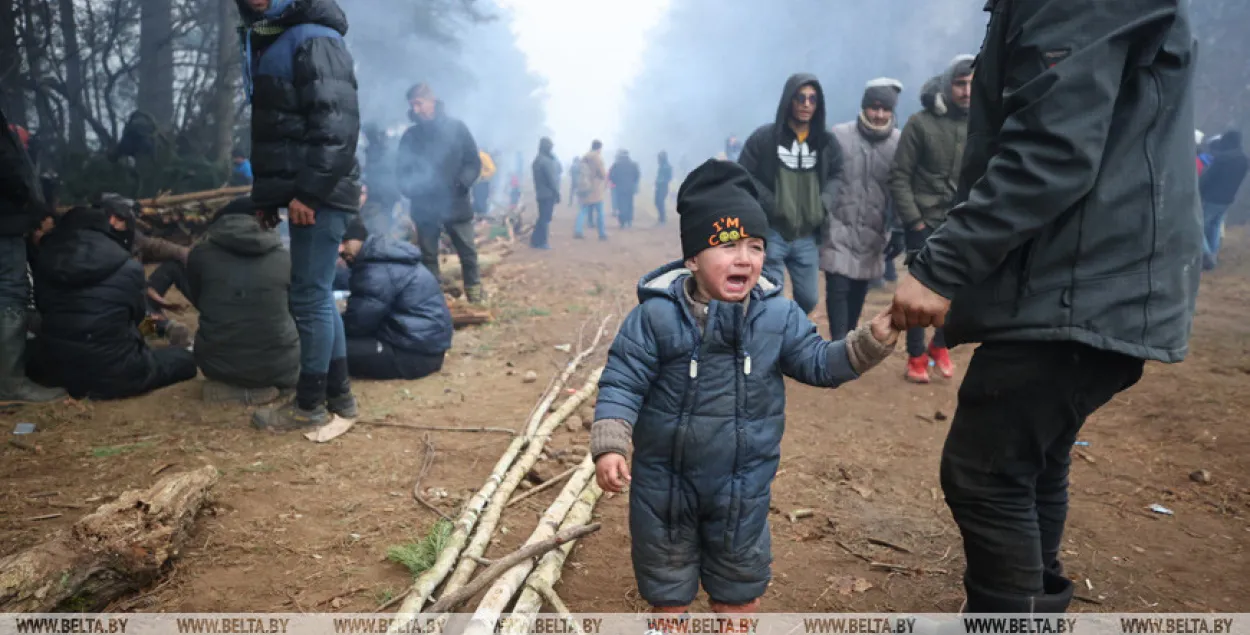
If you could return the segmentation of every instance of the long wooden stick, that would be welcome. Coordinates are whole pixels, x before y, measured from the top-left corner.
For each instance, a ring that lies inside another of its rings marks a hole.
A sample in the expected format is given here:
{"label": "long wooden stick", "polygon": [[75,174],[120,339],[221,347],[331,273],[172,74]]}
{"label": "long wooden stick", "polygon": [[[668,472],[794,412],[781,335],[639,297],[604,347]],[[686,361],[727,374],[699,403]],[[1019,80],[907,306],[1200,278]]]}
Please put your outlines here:
{"label": "long wooden stick", "polygon": [[[526,578],[536,565],[536,561],[524,561],[516,564],[503,574],[490,586],[474,614],[473,622],[464,635],[491,635],[503,611],[522,587]],[[527,540],[526,544],[541,544],[553,537],[587,484],[594,475],[594,463],[588,454],[577,467],[576,471],[554,502],[550,505]]]}
{"label": "long wooden stick", "polygon": [[[587,400],[597,392],[599,379],[604,367],[600,367],[591,373],[587,381],[579,391],[572,396],[554,413],[547,417],[524,452],[511,467],[486,508],[470,542],[464,550],[465,555],[482,557],[498,524],[506,503],[510,498],[524,476],[538,459],[551,432]],[[461,559],[445,584],[442,594],[455,591],[466,584],[479,565],[468,557]]]}
{"label": "long wooden stick", "polygon": [[578,470],[578,467],[573,467],[551,478],[530,490],[511,499],[505,506],[510,507],[520,502],[552,487],[571,475]]}
{"label": "long wooden stick", "polygon": [[407,429],[421,431],[456,432],[479,433],[496,433],[512,435],[516,435],[516,431],[500,427],[471,427],[439,426],[408,424],[374,420],[359,420],[356,425],[363,425]]}
{"label": "long wooden stick", "polygon": [[567,606],[550,585],[544,584],[539,584],[536,589],[541,596],[545,599],[555,612],[563,618],[566,627],[577,635],[581,635],[582,631],[578,625],[578,621],[572,616],[570,611]]}
{"label": "long wooden stick", "polygon": [[[536,589],[541,586],[553,587],[561,578],[563,565],[574,546],[575,542],[570,542],[544,555],[526,581],[526,585],[514,605],[506,633],[513,635],[528,634],[534,617],[539,613],[544,599]],[[570,510],[560,528],[562,530],[590,522],[593,510],[603,492],[593,480],[582,491],[577,501]]]}
{"label": "long wooden stick", "polygon": [[248,193],[252,190],[250,185],[245,185],[190,193],[138,200],[139,204],[144,207],[160,207],[190,202],[240,196]]}
{"label": "long wooden stick", "polygon": [[614,317],[610,314],[604,317],[590,345],[572,358],[554,385],[540,402],[532,414],[525,430],[525,436],[532,436],[543,420],[560,391],[575,371],[579,364],[592,354],[598,345],[604,334],[608,323]]}
{"label": "long wooden stick", "polygon": [[539,556],[568,542],[597,531],[601,528],[600,522],[573,528],[541,542],[527,545],[502,558],[498,559],[469,584],[449,594],[445,594],[429,608],[428,615],[439,615],[449,612],[477,594],[484,588],[519,563]]}
{"label": "long wooden stick", "polygon": [[513,461],[518,455],[526,444],[526,438],[518,436],[514,438],[492,470],[481,489],[470,499],[455,522],[453,531],[446,546],[439,554],[433,566],[417,578],[403,597],[398,613],[415,614],[420,610],[434,590],[444,579],[458,560],[482,511],[493,496]]}

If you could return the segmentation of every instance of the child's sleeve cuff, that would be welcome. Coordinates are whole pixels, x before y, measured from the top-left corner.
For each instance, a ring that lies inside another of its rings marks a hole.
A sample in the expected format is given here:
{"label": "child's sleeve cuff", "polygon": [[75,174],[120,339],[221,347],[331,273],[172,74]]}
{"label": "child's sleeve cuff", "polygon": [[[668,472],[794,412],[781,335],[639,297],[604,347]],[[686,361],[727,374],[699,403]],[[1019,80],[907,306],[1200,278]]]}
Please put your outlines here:
{"label": "child's sleeve cuff", "polygon": [[632,426],[623,419],[600,419],[592,424],[590,449],[593,459],[607,453],[617,453],[623,456],[628,456],[631,445],[632,435]]}
{"label": "child's sleeve cuff", "polygon": [[895,344],[886,345],[879,342],[873,337],[870,324],[865,324],[848,333],[845,339],[848,355],[852,367],[855,372],[861,375],[877,365],[889,356],[895,348]]}

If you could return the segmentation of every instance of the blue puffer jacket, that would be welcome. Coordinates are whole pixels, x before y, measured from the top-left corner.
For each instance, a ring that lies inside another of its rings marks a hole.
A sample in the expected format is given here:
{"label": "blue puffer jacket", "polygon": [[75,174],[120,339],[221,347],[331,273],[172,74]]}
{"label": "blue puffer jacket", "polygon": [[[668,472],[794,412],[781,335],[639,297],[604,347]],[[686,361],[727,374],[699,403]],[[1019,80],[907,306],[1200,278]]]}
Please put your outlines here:
{"label": "blue puffer jacket", "polygon": [[375,236],[367,239],[352,265],[349,300],[343,319],[346,334],[349,338],[362,337],[374,338],[399,350],[425,355],[441,355],[451,347],[453,328],[452,318],[437,280],[421,263],[421,251],[411,244]]}
{"label": "blue puffer jacket", "polygon": [[600,383],[595,419],[621,419],[633,425],[634,458],[631,491],[631,533],[635,544],[671,542],[681,526],[699,525],[700,536],[724,536],[724,546],[718,551],[737,551],[758,543],[759,534],[767,532],[770,486],[778,466],[785,419],[784,375],[811,385],[833,387],[858,377],[851,366],[844,341],[825,341],[797,304],[781,295],[781,288],[761,277],[743,314],[743,305],[711,301],[702,338],[685,298],[683,286],[691,274],[676,261],[642,278],[638,291],[640,303],[624,321],[613,344]]}

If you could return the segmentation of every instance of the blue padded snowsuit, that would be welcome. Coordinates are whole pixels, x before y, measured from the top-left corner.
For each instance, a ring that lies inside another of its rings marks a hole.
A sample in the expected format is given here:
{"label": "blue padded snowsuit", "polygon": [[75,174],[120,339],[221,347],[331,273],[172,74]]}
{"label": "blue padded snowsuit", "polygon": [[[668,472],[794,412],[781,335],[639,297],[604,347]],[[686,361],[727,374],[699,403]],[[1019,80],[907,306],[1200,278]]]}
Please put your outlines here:
{"label": "blue padded snowsuit", "polygon": [[700,580],[713,601],[742,605],[762,596],[770,579],[771,555],[768,520],[771,483],[778,467],[785,416],[784,375],[811,385],[833,387],[856,378],[843,341],[827,342],[795,302],[781,295],[781,288],[761,276],[744,313],[742,304],[711,301],[702,337],[685,297],[683,286],[692,274],[676,261],[642,278],[638,291],[640,303],[625,319],[613,344],[600,383],[595,420],[619,419],[631,424],[634,450],[630,499],[630,526],[633,564],[641,596],[653,606],[680,606],[693,602]]}

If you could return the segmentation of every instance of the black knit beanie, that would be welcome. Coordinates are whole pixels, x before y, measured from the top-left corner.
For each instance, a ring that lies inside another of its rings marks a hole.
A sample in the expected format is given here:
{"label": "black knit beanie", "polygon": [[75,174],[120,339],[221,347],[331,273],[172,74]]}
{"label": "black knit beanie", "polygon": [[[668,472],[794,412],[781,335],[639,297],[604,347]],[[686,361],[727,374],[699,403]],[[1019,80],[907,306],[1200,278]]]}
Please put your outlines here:
{"label": "black knit beanie", "polygon": [[768,220],[758,200],[758,191],[749,173],[737,163],[711,159],[692,171],[681,184],[677,198],[677,212],[680,217],[680,232],[684,259],[691,259],[704,249],[749,237],[765,238],[769,230]]}
{"label": "black knit beanie", "polygon": [[368,238],[368,233],[365,225],[359,218],[355,218],[347,227],[344,235],[343,242],[354,240],[364,241]]}

